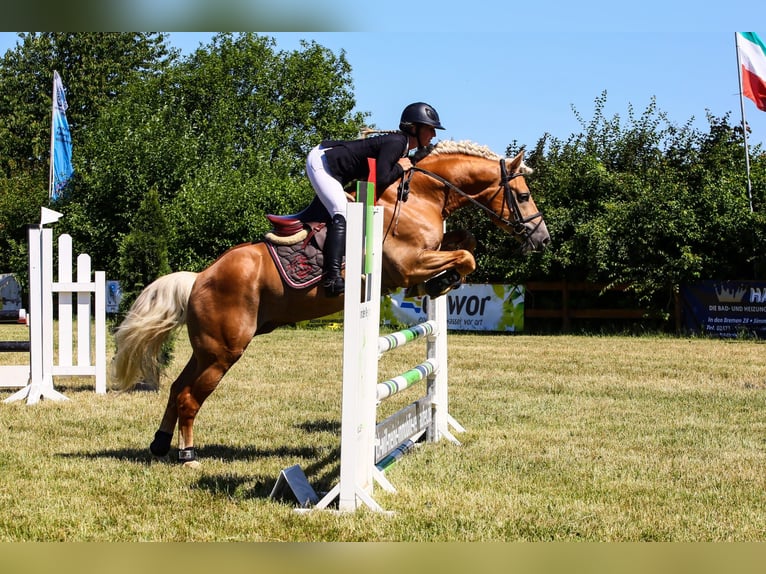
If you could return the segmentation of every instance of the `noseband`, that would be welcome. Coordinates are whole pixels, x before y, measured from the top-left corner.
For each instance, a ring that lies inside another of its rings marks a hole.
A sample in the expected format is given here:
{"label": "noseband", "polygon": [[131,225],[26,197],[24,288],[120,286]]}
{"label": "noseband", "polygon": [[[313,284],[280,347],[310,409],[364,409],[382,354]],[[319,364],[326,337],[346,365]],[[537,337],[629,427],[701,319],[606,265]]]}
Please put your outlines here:
{"label": "noseband", "polygon": [[[445,194],[445,205],[449,190],[457,193],[487,213],[494,220],[509,227],[526,242],[532,233],[525,224],[543,215],[540,211],[526,217],[522,217],[519,201],[510,185],[510,181],[515,178],[524,175],[522,172],[508,173],[505,158],[499,160],[501,174],[498,192],[503,191],[503,204],[499,215],[498,214],[444,178],[434,173],[413,165],[410,173],[402,183],[402,189],[409,188],[409,181],[414,171],[418,171],[444,184],[447,188],[447,194]],[[514,216],[514,220],[509,220],[503,217],[502,214],[507,204]],[[402,201],[407,201],[405,195]]]}

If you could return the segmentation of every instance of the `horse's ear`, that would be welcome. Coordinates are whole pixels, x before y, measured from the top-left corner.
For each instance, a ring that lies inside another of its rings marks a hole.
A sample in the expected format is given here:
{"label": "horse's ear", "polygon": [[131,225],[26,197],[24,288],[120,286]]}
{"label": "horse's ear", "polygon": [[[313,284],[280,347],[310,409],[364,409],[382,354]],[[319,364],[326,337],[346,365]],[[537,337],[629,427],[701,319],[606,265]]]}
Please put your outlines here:
{"label": "horse's ear", "polygon": [[525,175],[532,174],[534,170],[528,166],[524,162],[524,155],[525,151],[523,148],[515,157],[511,158],[506,158],[506,162],[509,173],[521,173]]}

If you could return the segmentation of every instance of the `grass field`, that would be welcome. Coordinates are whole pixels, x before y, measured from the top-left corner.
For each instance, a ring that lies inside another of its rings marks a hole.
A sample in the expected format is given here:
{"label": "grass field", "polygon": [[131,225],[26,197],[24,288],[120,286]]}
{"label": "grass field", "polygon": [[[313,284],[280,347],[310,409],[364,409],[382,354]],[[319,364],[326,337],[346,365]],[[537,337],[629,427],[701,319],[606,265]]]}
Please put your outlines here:
{"label": "grass field", "polygon": [[[374,498],[394,516],[363,512],[297,514],[291,505],[267,498],[281,469],[299,463],[317,492],[327,490],[337,482],[340,423],[342,331],[284,329],[256,340],[199,412],[195,437],[202,466],[198,471],[151,459],[147,447],[161,418],[170,378],[159,392],[95,395],[91,379],[57,379],[56,388],[71,400],[33,405],[0,403],[0,541],[710,541],[766,541],[766,347],[760,342],[654,337],[512,336],[449,333],[450,412],[466,429],[460,448],[446,442],[418,447],[386,472],[399,491],[393,495],[376,488]],[[412,345],[381,359],[381,379],[422,361],[423,345]],[[181,336],[170,372],[175,376],[188,356],[188,342]],[[380,417],[416,398],[417,390],[383,404]],[[19,327],[0,325],[0,340],[12,339]],[[0,364],[18,363],[25,355],[0,354]],[[12,394],[12,389],[0,389],[0,400]]]}

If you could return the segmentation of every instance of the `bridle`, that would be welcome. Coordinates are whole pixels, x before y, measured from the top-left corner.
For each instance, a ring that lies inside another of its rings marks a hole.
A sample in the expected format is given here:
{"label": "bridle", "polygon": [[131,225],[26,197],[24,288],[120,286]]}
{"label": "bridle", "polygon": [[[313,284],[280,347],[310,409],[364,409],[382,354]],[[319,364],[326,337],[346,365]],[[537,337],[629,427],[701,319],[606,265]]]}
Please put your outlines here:
{"label": "bridle", "polygon": [[[508,173],[505,159],[501,158],[499,162],[500,168],[500,183],[498,189],[487,203],[490,203],[497,193],[503,192],[503,202],[499,215],[494,211],[444,178],[439,175],[414,165],[409,172],[403,179],[400,189],[400,201],[406,201],[410,180],[415,171],[422,173],[442,183],[447,189],[445,195],[445,207],[448,199],[449,192],[453,191],[486,212],[490,218],[510,228],[525,241],[529,240],[534,230],[527,229],[526,223],[538,218],[542,221],[542,215],[540,211],[526,217],[522,216],[518,198],[511,188],[510,181],[525,174],[521,172]],[[501,216],[507,205],[514,216],[513,222]]]}

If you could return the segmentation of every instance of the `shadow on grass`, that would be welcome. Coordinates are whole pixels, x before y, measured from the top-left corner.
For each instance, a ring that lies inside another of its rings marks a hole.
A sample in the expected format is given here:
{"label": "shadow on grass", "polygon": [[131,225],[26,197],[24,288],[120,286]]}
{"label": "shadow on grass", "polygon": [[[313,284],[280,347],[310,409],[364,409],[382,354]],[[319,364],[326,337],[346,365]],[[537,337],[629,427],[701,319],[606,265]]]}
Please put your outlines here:
{"label": "shadow on grass", "polygon": [[[212,474],[200,477],[192,487],[206,491],[215,496],[224,496],[228,498],[243,499],[268,499],[278,479],[278,476],[253,475],[249,476],[226,474]],[[340,470],[339,463],[339,448],[325,457],[307,466],[303,469],[308,481],[319,496],[330,490],[338,479]],[[296,501],[287,499],[281,503],[291,504]]]}
{"label": "shadow on grass", "polygon": [[327,432],[337,434],[339,435],[341,430],[341,422],[337,420],[320,419],[320,420],[303,422],[295,425],[295,427],[300,429],[306,432],[313,433]]}
{"label": "shadow on grass", "polygon": [[[272,457],[312,461],[302,468],[307,479],[318,494],[330,490],[338,479],[340,471],[340,446],[331,449],[303,446],[276,446],[271,448],[243,447],[215,444],[209,444],[197,449],[197,455],[203,466],[206,459],[217,459],[225,462],[248,461],[256,461]],[[268,498],[278,477],[245,476],[228,474],[205,474],[192,486],[217,495],[239,498]],[[172,448],[168,456],[160,458],[154,457],[150,452],[148,446],[144,449],[128,448],[66,453],[59,454],[62,458],[103,459],[113,459],[146,466],[159,463],[175,465],[177,449]],[[327,432],[340,435],[340,422],[335,420],[317,420],[297,424],[296,427],[308,433]]]}

